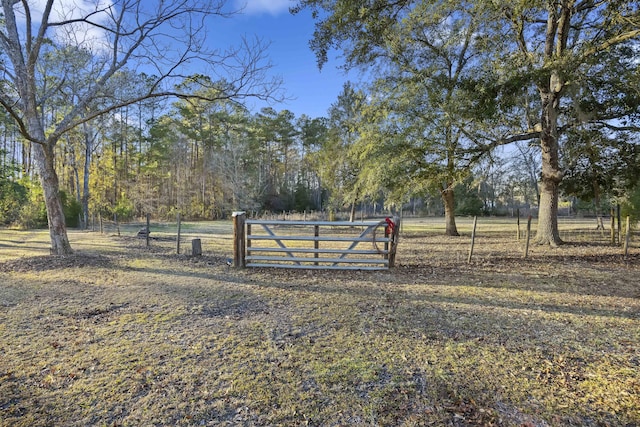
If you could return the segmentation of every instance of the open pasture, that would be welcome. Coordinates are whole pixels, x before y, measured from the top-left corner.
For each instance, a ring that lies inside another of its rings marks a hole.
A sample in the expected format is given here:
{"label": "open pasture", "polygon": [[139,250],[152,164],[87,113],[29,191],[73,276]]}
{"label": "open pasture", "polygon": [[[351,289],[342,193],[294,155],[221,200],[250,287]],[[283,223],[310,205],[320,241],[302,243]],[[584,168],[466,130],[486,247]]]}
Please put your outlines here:
{"label": "open pasture", "polygon": [[559,248],[531,246],[527,260],[522,258],[524,239],[516,241],[515,219],[479,219],[472,262],[467,263],[472,220],[459,219],[460,238],[444,238],[442,219],[404,219],[394,270],[374,272],[255,269],[235,270],[225,264],[231,253],[231,222],[183,223],[183,249],[188,252],[190,238],[201,238],[204,256],[175,255],[175,226],[153,223],[151,246],[134,237],[141,224],[121,225],[120,236],[110,227],[104,233],[69,231],[75,255],[63,258],[48,256],[48,232],[0,230],[0,426],[173,425],[250,426],[273,425],[626,426],[640,426],[640,250],[636,233],[626,259],[620,246],[609,246],[609,233],[595,230],[595,221],[561,220],[561,234],[570,243]]}

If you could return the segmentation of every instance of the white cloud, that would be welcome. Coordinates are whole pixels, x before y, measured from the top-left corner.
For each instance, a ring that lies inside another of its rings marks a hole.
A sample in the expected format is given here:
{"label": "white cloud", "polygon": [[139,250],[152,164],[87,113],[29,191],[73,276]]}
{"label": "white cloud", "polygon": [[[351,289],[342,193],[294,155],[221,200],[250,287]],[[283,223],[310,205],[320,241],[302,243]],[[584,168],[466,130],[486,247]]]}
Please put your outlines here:
{"label": "white cloud", "polygon": [[[53,18],[62,20],[69,19],[78,19],[93,14],[91,20],[98,24],[107,24],[110,20],[107,12],[108,8],[113,6],[110,0],[102,1],[78,0],[64,0],[57,3],[57,7],[54,11],[58,16]],[[109,45],[107,41],[107,34],[99,27],[87,24],[75,24],[62,27],[56,31],[56,35],[61,41],[82,46],[87,47],[95,51],[109,49]]]}
{"label": "white cloud", "polygon": [[[106,10],[114,5],[111,0],[61,0],[54,2],[49,21],[56,22],[81,18],[93,13],[91,20],[98,24],[107,24],[110,19]],[[49,36],[59,42],[79,45],[97,51],[108,49],[107,34],[104,30],[96,26],[82,23],[76,23],[62,26],[51,27]],[[30,3],[30,12],[34,23],[40,24],[47,0],[37,0]],[[24,17],[23,12],[17,15]],[[24,25],[24,19],[20,23]],[[19,5],[17,9],[22,9]]]}
{"label": "white cloud", "polygon": [[236,4],[243,9],[243,12],[247,14],[257,14],[268,13],[275,16],[279,14],[288,12],[289,8],[297,3],[295,0],[236,0]]}

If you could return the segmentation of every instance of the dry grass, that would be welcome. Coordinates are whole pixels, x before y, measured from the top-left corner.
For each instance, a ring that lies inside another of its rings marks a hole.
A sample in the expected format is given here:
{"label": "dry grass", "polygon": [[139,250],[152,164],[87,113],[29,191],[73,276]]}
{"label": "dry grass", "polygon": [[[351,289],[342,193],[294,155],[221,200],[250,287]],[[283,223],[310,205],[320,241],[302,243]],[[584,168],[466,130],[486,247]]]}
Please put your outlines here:
{"label": "dry grass", "polygon": [[369,425],[640,426],[640,250],[635,242],[627,259],[586,223],[563,224],[563,236],[574,243],[557,248],[531,246],[529,259],[522,260],[522,241],[516,242],[513,221],[480,220],[472,263],[466,264],[471,221],[460,221],[461,238],[440,237],[441,223],[425,220],[404,222],[396,269],[386,272],[326,272],[259,269],[240,271],[226,267],[226,257],[231,251],[229,222],[186,226],[185,248],[191,237],[202,237],[204,258],[175,255],[175,243],[169,239],[172,227],[158,228],[151,249],[132,237],[136,227],[123,228],[121,236],[71,231],[76,255],[63,258],[48,257],[47,233],[0,230],[0,426],[98,425]]}

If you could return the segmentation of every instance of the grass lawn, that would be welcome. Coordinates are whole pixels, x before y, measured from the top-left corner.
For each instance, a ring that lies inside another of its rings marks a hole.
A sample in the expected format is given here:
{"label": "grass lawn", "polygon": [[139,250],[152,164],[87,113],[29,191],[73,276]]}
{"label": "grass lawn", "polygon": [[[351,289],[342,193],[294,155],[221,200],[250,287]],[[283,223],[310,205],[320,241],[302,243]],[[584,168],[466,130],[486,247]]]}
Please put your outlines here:
{"label": "grass lawn", "polygon": [[621,248],[608,245],[609,235],[595,230],[595,221],[561,221],[562,237],[570,243],[559,248],[531,246],[527,260],[522,258],[524,240],[516,241],[515,219],[479,219],[473,259],[467,264],[472,220],[460,219],[461,238],[442,237],[442,219],[404,220],[395,269],[377,272],[262,269],[236,270],[225,265],[231,251],[231,222],[185,223],[182,247],[188,251],[190,238],[202,238],[204,257],[176,256],[172,225],[153,225],[151,247],[134,237],[141,224],[121,227],[121,233],[69,231],[76,255],[50,258],[47,231],[0,230],[0,426],[147,426],[158,425],[217,426],[309,425],[418,426],[640,426],[640,250],[636,234],[626,259]]}

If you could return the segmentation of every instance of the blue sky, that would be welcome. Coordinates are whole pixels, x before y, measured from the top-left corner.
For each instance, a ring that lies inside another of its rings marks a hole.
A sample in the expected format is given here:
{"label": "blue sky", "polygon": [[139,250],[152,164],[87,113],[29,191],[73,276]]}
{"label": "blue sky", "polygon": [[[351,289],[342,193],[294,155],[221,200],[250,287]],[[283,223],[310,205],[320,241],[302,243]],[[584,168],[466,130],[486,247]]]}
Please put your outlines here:
{"label": "blue sky", "polygon": [[[277,110],[289,109],[298,117],[303,114],[313,117],[326,116],[328,108],[336,101],[344,83],[349,78],[342,70],[336,69],[341,63],[338,58],[333,58],[323,67],[322,71],[318,70],[315,55],[308,46],[314,30],[314,22],[307,10],[294,16],[289,13],[289,8],[296,1],[284,0],[237,0],[237,6],[244,7],[243,14],[224,22],[224,31],[229,33],[223,39],[230,44],[234,44],[243,35],[250,37],[255,35],[270,43],[268,55],[273,65],[272,73],[282,77],[286,93],[291,99],[282,104],[271,105]],[[258,110],[262,104],[254,103],[253,108]]]}
{"label": "blue sky", "polygon": [[[288,99],[285,103],[270,105],[278,111],[285,109],[291,110],[298,117],[305,113],[311,117],[326,116],[328,108],[335,102],[344,84],[349,78],[343,70],[337,69],[341,63],[336,54],[332,56],[321,72],[318,68],[315,56],[308,45],[314,30],[314,22],[308,10],[292,16],[288,8],[297,4],[297,0],[227,0],[225,10],[242,10],[241,14],[235,14],[229,19],[216,18],[211,21],[208,31],[209,43],[218,48],[236,47],[240,44],[243,36],[250,40],[255,36],[270,44],[267,55],[273,66],[271,74],[283,78],[283,88]],[[62,14],[80,14],[96,7],[96,2],[91,0],[58,0],[56,4]],[[91,45],[101,40],[100,30],[79,28],[85,31],[81,37],[78,33],[72,33]],[[35,15],[40,15],[44,7],[44,0],[35,0],[32,5]],[[263,102],[249,100],[246,105],[255,112],[267,104]],[[112,0],[99,0],[107,5]],[[359,76],[354,71],[350,76]]]}
{"label": "blue sky", "polygon": [[[344,71],[337,68],[341,63],[335,54],[320,72],[317,66],[315,55],[308,46],[314,30],[314,21],[307,10],[293,16],[289,11],[290,7],[297,4],[297,0],[227,0],[225,10],[242,10],[242,14],[234,14],[232,18],[226,19],[216,18],[212,20],[208,29],[209,42],[217,48],[223,49],[239,45],[243,36],[250,40],[255,36],[270,44],[267,54],[273,66],[271,74],[283,78],[283,88],[288,99],[285,103],[270,105],[278,111],[285,109],[291,110],[298,117],[304,114],[313,117],[326,116],[328,108],[334,103],[348,78]],[[57,0],[56,5],[66,14],[91,10],[96,7],[96,2],[88,0]],[[90,44],[101,40],[100,31],[80,28],[87,34],[79,37]],[[267,104],[263,102],[248,100],[247,105],[254,113]],[[35,0],[32,7],[38,16],[44,8],[44,0]],[[107,4],[112,0],[99,0]]]}

